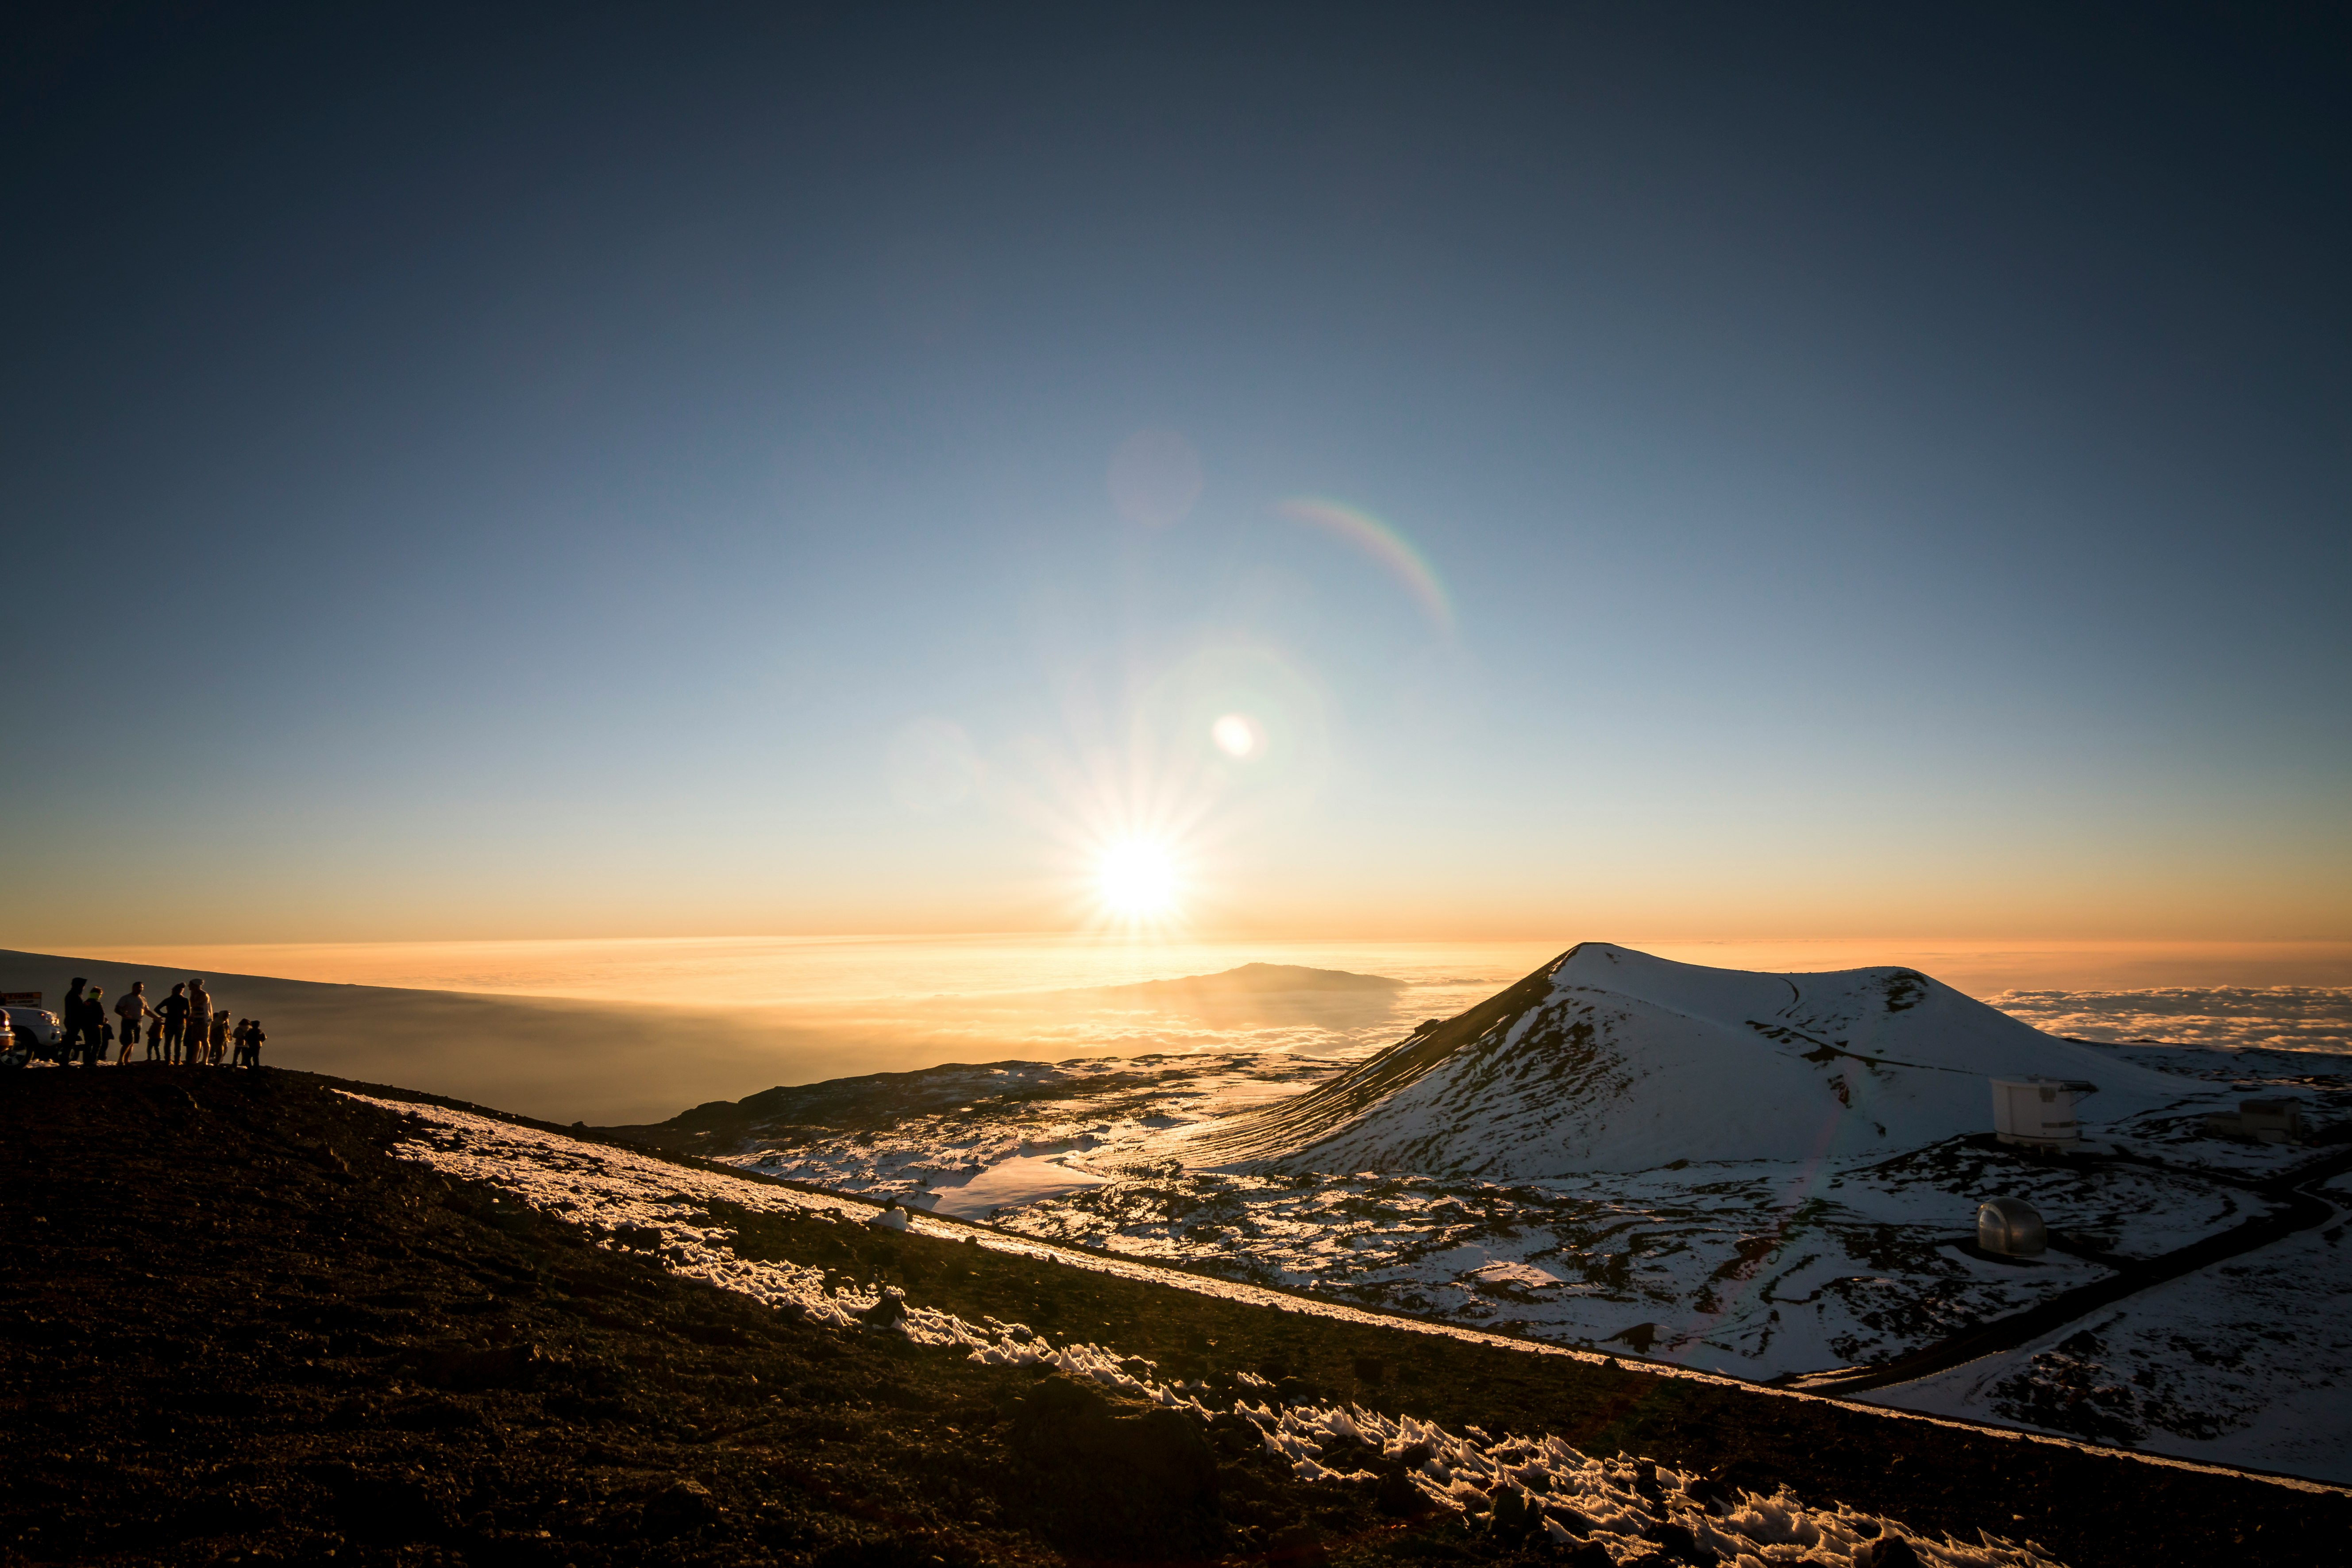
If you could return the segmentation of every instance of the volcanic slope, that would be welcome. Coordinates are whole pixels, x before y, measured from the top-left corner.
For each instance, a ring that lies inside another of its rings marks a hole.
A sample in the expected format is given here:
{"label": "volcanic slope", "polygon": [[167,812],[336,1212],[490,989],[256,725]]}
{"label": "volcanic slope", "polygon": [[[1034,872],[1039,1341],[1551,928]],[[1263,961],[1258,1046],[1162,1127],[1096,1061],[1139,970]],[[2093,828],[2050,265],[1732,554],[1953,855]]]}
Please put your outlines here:
{"label": "volcanic slope", "polygon": [[1846,1568],[2313,1563],[2345,1536],[2346,1495],[1873,1412],[1272,1299],[855,1203],[394,1091],[266,1069],[253,1074],[135,1068],[12,1074],[0,1109],[0,1563],[665,1564],[814,1563],[821,1568],[968,1568],[1165,1560],[1296,1568],[1404,1563],[1591,1567],[1797,1561]]}
{"label": "volcanic slope", "polygon": [[2182,1100],[2183,1088],[2165,1076],[2032,1028],[1917,972],[1895,966],[1787,975],[1679,964],[1606,942],[1585,942],[1474,1009],[1421,1032],[1349,1071],[1293,1099],[1231,1117],[1190,1141],[1181,1156],[1192,1166],[1251,1163],[1328,1172],[1380,1171],[1518,1182],[1588,1171],[1648,1170],[1680,1161],[1800,1160],[1906,1150],[1989,1127],[1988,1076],[2038,1075],[2097,1082],[2085,1120],[2115,1121]]}

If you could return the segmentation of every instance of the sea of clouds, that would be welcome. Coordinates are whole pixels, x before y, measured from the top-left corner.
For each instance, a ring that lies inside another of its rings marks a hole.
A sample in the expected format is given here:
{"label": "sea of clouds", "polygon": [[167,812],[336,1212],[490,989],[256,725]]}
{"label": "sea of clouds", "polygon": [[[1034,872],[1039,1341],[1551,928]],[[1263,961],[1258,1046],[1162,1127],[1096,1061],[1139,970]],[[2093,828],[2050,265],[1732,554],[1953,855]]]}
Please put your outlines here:
{"label": "sea of clouds", "polygon": [[2255,1048],[2352,1054],[2352,987],[2265,987],[2165,988],[2105,991],[2010,990],[1985,998],[1990,1004],[2044,1031],[2066,1037],[2108,1042],[2144,1040],[2228,1049]]}

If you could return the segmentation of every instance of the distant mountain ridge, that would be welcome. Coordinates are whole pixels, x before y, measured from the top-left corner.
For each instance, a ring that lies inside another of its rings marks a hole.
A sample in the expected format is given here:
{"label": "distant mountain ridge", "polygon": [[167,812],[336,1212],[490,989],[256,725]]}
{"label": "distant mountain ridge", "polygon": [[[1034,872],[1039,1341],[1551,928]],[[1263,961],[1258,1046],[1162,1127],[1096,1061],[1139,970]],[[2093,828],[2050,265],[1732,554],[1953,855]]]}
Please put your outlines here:
{"label": "distant mountain ridge", "polygon": [[[1188,1066],[1151,1066],[1158,1058],[1099,1058],[1055,1063],[1022,1059],[977,1064],[951,1062],[908,1071],[864,1074],[796,1086],[778,1086],[738,1100],[707,1101],[664,1121],[603,1129],[665,1147],[690,1147],[698,1139],[782,1135],[795,1128],[857,1131],[889,1127],[908,1117],[980,1105],[998,1108],[1021,1102],[1066,1100],[1152,1086],[1188,1076]],[[1120,997],[1171,1007],[1315,994],[1387,998],[1406,983],[1385,977],[1293,965],[1254,963],[1216,973],[1064,993],[1090,997]]]}
{"label": "distant mountain ridge", "polygon": [[1661,1166],[1675,1161],[1798,1160],[1911,1148],[1991,1127],[1989,1077],[2035,1074],[2097,1081],[2104,1091],[2084,1108],[2087,1120],[2107,1120],[2178,1100],[2181,1089],[2162,1075],[2037,1030],[1909,968],[1885,967],[1803,974],[1763,973],[1682,964],[1605,942],[1585,942],[1478,1005],[1298,1096],[1224,1120],[1189,1143],[1187,1165],[1250,1164],[1333,1172],[1396,1171],[1509,1181]]}
{"label": "distant mountain ridge", "polygon": [[735,1139],[761,1136],[793,1142],[796,1135],[815,1131],[865,1131],[895,1126],[907,1119],[965,1107],[996,1109],[1017,1103],[1067,1099],[1145,1087],[1186,1076],[1185,1067],[1154,1067],[1118,1058],[1058,1064],[1018,1059],[982,1064],[949,1063],[912,1071],[877,1073],[829,1079],[810,1085],[773,1087],[737,1100],[708,1101],[661,1122],[598,1129],[664,1148],[694,1148],[693,1139],[716,1136]]}
{"label": "distant mountain ridge", "polygon": [[1215,973],[1087,989],[1086,994],[1153,1001],[1167,999],[1190,1000],[1314,993],[1391,993],[1404,988],[1404,982],[1387,977],[1296,965],[1255,962]]}

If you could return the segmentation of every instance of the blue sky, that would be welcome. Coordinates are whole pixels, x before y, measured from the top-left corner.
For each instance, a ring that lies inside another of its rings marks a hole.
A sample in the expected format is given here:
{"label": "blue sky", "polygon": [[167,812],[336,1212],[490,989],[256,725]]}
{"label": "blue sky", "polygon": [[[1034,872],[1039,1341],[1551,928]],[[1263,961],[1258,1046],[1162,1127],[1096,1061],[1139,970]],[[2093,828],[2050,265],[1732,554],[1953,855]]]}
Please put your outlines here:
{"label": "blue sky", "polygon": [[[51,35],[18,53],[4,486],[17,764],[0,786],[17,942],[1054,928],[1095,919],[1092,857],[1126,837],[1165,842],[1190,930],[1411,936],[1869,933],[2344,937],[2347,919],[2346,247],[2342,36],[2150,11],[1565,9],[895,6],[834,14],[185,13]],[[1140,432],[1174,432],[1199,460],[1199,497],[1172,521],[1123,516],[1108,483],[1114,453]],[[1450,633],[1375,558],[1278,509],[1311,494],[1380,518],[1431,564],[1454,608]],[[1230,710],[1263,722],[1264,752],[1221,759],[1204,721]]]}

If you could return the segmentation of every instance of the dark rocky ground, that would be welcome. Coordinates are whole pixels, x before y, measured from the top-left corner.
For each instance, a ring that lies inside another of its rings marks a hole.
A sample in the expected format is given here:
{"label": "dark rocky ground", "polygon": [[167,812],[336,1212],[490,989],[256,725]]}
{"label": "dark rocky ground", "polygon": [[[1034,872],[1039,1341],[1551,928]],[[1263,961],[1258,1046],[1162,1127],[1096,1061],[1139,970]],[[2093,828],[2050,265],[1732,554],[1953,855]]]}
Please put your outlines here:
{"label": "dark rocky ground", "polygon": [[[400,1119],[338,1097],[307,1075],[135,1068],[8,1073],[0,1092],[0,1561],[898,1564],[1085,1561],[1561,1561],[1517,1531],[1410,1518],[1393,1489],[1300,1486],[1248,1436],[1107,1400],[1064,1380],[982,1366],[878,1332],[846,1335],[784,1317],[387,1154]],[[1590,1452],[1627,1452],[1890,1515],[1923,1531],[2032,1538],[2073,1564],[2320,1563],[2343,1553],[2352,1500],[1903,1421],[1822,1401],[1796,1401],[1368,1326],[1338,1325],[913,1236],[871,1236],[745,1213],[737,1247],[902,1284],[913,1300],[964,1314],[1018,1320],[1208,1375],[1244,1369],[1296,1380],[1286,1387],[1494,1431],[1556,1432]]]}

